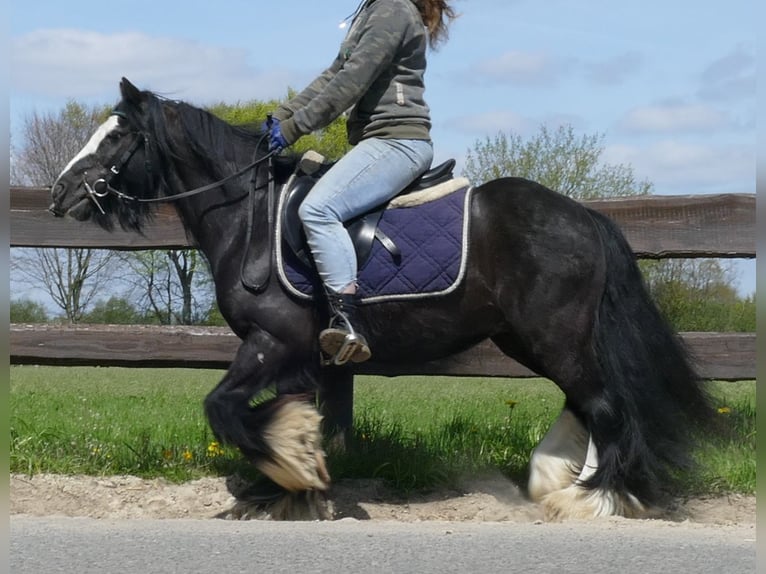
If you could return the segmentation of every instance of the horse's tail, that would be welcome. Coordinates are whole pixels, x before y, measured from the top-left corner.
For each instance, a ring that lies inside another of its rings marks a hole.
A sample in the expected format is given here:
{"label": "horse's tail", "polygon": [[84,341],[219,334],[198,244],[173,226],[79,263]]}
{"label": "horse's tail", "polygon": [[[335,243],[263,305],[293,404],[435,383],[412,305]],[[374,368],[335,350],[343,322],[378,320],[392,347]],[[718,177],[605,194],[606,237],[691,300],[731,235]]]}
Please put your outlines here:
{"label": "horse's tail", "polygon": [[605,287],[597,314],[593,343],[604,388],[603,400],[590,408],[589,429],[598,453],[598,469],[585,483],[586,488],[601,488],[631,493],[646,505],[656,503],[667,490],[677,470],[691,467],[694,430],[711,421],[713,411],[701,380],[691,364],[689,355],[681,340],[662,316],[648,292],[630,246],[615,224],[598,212],[590,212],[602,239],[606,264]]}

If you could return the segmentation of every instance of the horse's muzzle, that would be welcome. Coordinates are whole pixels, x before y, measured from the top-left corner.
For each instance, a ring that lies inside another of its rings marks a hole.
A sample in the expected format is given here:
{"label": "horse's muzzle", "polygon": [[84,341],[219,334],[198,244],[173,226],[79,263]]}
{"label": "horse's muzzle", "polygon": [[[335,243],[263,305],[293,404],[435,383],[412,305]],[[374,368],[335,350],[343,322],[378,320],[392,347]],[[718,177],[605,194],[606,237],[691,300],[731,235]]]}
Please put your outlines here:
{"label": "horse's muzzle", "polygon": [[57,217],[63,217],[66,213],[60,209],[55,203],[51,203],[48,209],[48,211]]}
{"label": "horse's muzzle", "polygon": [[60,201],[59,202],[60,196],[65,192],[65,186],[60,183],[55,183],[51,191],[51,195],[53,200],[48,209],[52,214],[58,217],[61,217],[65,215],[65,211],[62,210],[59,205]]}

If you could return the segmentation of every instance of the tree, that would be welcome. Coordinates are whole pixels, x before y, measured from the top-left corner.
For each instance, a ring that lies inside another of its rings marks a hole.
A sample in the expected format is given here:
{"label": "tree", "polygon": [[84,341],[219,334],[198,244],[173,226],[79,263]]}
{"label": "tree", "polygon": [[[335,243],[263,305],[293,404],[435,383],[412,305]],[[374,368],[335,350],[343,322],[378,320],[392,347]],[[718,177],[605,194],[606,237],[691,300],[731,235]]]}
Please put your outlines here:
{"label": "tree", "polygon": [[603,150],[603,135],[584,135],[578,138],[571,126],[563,125],[552,131],[543,125],[538,133],[526,142],[517,134],[498,133],[493,140],[488,137],[483,141],[477,141],[473,150],[468,151],[463,173],[468,179],[477,183],[508,176],[523,177],[540,183],[565,195],[578,199],[640,195],[649,193],[653,185],[646,181],[637,181],[631,166],[621,165],[606,165],[599,163]]}
{"label": "tree", "polygon": [[90,323],[113,324],[135,324],[143,322],[140,314],[126,298],[113,296],[106,300],[100,300],[95,303],[90,311],[83,316],[83,322]]}
{"label": "tree", "polygon": [[80,322],[87,307],[97,294],[101,293],[110,274],[111,253],[88,249],[54,249],[25,250],[16,253],[13,267],[17,273],[16,281],[43,287],[53,301],[63,312],[65,318],[72,323]]}
{"label": "tree", "polygon": [[201,323],[208,326],[226,326],[226,321],[223,317],[218,306],[216,301],[212,301],[210,307],[207,312],[206,316]]}
{"label": "tree", "polygon": [[665,317],[678,331],[723,331],[752,332],[756,330],[755,297],[740,298],[732,283],[736,276],[733,265],[724,263],[717,259],[675,259],[660,261],[642,261],[642,269],[645,279],[654,299]]}
{"label": "tree", "polygon": [[10,323],[46,323],[49,319],[47,311],[41,303],[27,299],[11,300],[10,307]]}
{"label": "tree", "polygon": [[139,310],[148,320],[162,324],[193,324],[205,318],[212,298],[209,275],[204,259],[198,251],[190,249],[184,250],[156,250],[136,252],[122,257],[132,272],[126,280],[131,282]]}
{"label": "tree", "polygon": [[[67,164],[86,143],[99,124],[106,118],[109,108],[104,106],[86,107],[70,100],[58,114],[42,114],[34,113],[24,121],[22,132],[24,143],[20,149],[14,150],[12,175],[16,184],[44,186],[51,185]],[[110,274],[111,252],[86,249],[13,249],[12,254],[14,276],[12,282],[22,281],[44,289],[70,322],[78,322],[94,295],[101,292]]]}
{"label": "tree", "polygon": [[19,185],[48,186],[52,184],[70,160],[82,149],[96,129],[108,116],[110,108],[106,106],[87,107],[74,101],[69,101],[60,112],[47,114],[34,113],[25,119],[22,130],[23,146],[15,151],[12,173],[15,179],[14,184]]}

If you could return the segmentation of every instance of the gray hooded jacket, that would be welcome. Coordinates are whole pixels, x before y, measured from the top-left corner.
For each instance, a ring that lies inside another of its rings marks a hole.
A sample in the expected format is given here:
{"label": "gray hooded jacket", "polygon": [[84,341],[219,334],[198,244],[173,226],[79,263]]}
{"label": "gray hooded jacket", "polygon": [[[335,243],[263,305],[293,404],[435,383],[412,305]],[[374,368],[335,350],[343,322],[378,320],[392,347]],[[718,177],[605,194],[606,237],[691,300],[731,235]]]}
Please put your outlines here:
{"label": "gray hooded jacket", "polygon": [[367,0],[355,18],[334,62],[304,90],[277,110],[274,115],[280,120],[283,136],[291,144],[301,136],[327,126],[345,111],[352,108],[347,123],[349,143],[354,144],[369,137],[430,140],[430,112],[424,100],[427,38],[425,28],[415,0]]}

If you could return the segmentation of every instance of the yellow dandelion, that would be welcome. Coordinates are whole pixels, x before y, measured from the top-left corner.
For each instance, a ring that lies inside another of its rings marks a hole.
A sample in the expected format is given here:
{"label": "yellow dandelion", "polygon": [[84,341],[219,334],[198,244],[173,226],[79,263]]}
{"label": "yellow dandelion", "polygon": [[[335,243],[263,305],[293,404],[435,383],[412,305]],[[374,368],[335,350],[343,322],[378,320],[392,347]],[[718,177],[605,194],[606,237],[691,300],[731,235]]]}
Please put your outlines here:
{"label": "yellow dandelion", "polygon": [[505,403],[509,408],[513,409],[518,403],[519,402],[511,399],[509,399],[505,401]]}
{"label": "yellow dandelion", "polygon": [[184,460],[184,461],[188,462],[192,460],[193,459],[193,455],[188,449],[183,452],[182,456]]}
{"label": "yellow dandelion", "polygon": [[208,445],[207,450],[207,457],[215,457],[223,455],[224,452],[218,442],[214,441]]}
{"label": "yellow dandelion", "polygon": [[729,414],[731,413],[731,409],[729,407],[725,406],[717,409],[719,414]]}

